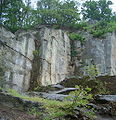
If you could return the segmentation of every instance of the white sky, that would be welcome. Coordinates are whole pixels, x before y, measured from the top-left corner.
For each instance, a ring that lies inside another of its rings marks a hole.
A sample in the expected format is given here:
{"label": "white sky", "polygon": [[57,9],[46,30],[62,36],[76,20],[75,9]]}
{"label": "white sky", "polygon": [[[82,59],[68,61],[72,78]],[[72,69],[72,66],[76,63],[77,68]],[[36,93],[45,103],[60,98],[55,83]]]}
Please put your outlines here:
{"label": "white sky", "polygon": [[[111,0],[113,3],[113,5],[111,5],[112,11],[115,12],[116,12],[116,0]],[[34,7],[35,9],[36,5],[36,4],[38,0],[31,0],[33,8]],[[76,1],[81,1],[81,2],[86,0],[78,0]]]}
{"label": "white sky", "polygon": [[116,12],[116,0],[111,0],[113,3],[112,7],[111,5],[113,11]]}

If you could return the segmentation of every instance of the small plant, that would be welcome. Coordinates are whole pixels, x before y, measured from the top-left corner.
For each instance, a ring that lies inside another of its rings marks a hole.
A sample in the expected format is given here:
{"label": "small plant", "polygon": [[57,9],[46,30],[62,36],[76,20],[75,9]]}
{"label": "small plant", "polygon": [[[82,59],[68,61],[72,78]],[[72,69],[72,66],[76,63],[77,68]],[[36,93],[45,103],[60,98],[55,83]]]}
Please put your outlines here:
{"label": "small plant", "polygon": [[90,66],[85,66],[84,69],[85,73],[91,78],[89,79],[95,79],[95,78],[99,73],[96,67],[96,65],[88,65]]}
{"label": "small plant", "polygon": [[33,54],[35,57],[39,55],[39,53],[36,49],[35,51],[34,49]]}
{"label": "small plant", "polygon": [[98,94],[103,94],[107,93],[108,95],[109,91],[107,91],[106,87],[106,83],[102,81],[96,79],[97,75],[98,77],[99,72],[96,66],[97,65],[88,65],[90,66],[85,66],[84,69],[85,74],[90,77],[89,78],[87,81],[88,82],[84,82],[89,85],[89,87],[93,88],[92,89],[92,93],[98,93],[96,94],[100,93]]}
{"label": "small plant", "polygon": [[69,111],[67,112],[73,115],[74,113],[72,112],[76,109],[81,110],[79,111],[83,110],[81,111],[85,110],[83,111],[89,111],[87,112],[82,113],[89,118],[91,119],[95,118],[95,113],[93,108],[90,109],[88,105],[90,102],[88,101],[93,99],[93,95],[91,93],[90,95],[91,88],[86,87],[84,90],[82,86],[75,85],[77,86],[74,87],[78,89],[72,92],[71,91],[69,95],[66,99],[73,101],[72,102],[72,104],[70,104],[67,110]]}
{"label": "small plant", "polygon": [[77,55],[77,51],[73,49],[71,51],[71,57],[76,57]]}
{"label": "small plant", "polygon": [[36,107],[30,107],[32,108],[28,108],[27,112],[28,110],[28,114],[34,115],[36,117],[40,116],[38,117],[42,116],[42,112],[39,112]]}
{"label": "small plant", "polygon": [[3,88],[1,86],[0,88],[0,92],[2,92]]}

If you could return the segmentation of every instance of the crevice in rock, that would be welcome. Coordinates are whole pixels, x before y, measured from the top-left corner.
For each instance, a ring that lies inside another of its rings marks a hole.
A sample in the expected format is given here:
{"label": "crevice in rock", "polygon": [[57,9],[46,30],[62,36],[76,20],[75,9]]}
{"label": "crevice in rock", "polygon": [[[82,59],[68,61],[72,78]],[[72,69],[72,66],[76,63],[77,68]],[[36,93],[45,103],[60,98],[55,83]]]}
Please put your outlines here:
{"label": "crevice in rock", "polygon": [[32,62],[32,60],[20,52],[16,50],[8,45],[7,44],[7,43],[0,40],[0,44],[3,46],[5,46],[13,51],[14,51],[22,56],[31,62]]}
{"label": "crevice in rock", "polygon": [[32,68],[30,80],[30,86],[29,90],[33,90],[37,87],[42,85],[41,81],[39,79],[41,78],[39,78],[41,75],[40,70],[41,72],[42,66],[42,61],[40,61],[44,59],[40,58],[40,49],[41,43],[40,38],[41,40],[40,35],[40,33],[36,33],[35,36],[35,41],[34,39],[35,45],[35,51],[33,51],[34,58],[32,62]]}
{"label": "crevice in rock", "polygon": [[[29,39],[28,41],[29,38],[27,34],[26,44],[25,49],[25,55],[26,57],[28,53],[28,49]],[[25,88],[26,76],[26,72],[24,72],[23,83],[22,87],[23,85],[23,88]],[[26,71],[26,64],[27,60],[25,58],[24,62],[23,66],[24,64],[24,68]]]}

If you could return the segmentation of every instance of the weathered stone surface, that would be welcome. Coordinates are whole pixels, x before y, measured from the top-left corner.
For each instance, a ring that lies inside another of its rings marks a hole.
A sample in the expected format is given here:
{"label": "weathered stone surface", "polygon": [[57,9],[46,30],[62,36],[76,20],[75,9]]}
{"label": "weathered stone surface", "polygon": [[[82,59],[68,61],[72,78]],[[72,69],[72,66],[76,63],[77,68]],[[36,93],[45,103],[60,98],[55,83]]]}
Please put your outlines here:
{"label": "weathered stone surface", "polygon": [[1,92],[0,93],[0,103],[1,105],[13,108],[16,108],[20,110],[27,110],[32,107],[35,107],[39,109],[43,109],[41,108],[42,106],[42,104],[38,102],[31,101],[24,99],[18,98],[20,97],[15,97],[7,93]]}
{"label": "weathered stone surface", "polygon": [[[49,28],[44,27],[40,28],[34,28],[33,30],[23,31],[18,31],[14,34],[2,27],[0,29],[0,37],[1,35],[0,44],[0,54],[2,54],[3,62],[4,60],[3,66],[5,65],[7,69],[4,72],[5,79],[4,80],[4,84],[6,88],[12,88],[18,90],[24,90],[24,91],[29,89],[29,87],[33,87],[41,84],[42,85],[55,84],[63,80],[69,73],[69,68],[68,70],[70,59],[70,41],[67,35],[64,31],[60,30],[57,30]],[[4,52],[4,54],[1,53]]]}
{"label": "weathered stone surface", "polygon": [[79,44],[78,45],[79,41],[76,41],[75,46],[77,50],[77,54],[78,53],[76,57],[75,58],[75,73],[79,73],[78,72],[81,66],[82,69],[83,64],[88,65],[96,65],[97,68],[99,73],[99,77],[101,75],[116,75],[116,53],[115,55],[116,51],[116,32],[108,33],[102,37],[98,38],[92,37],[92,35],[87,32],[82,32],[78,34],[82,34],[83,38],[84,36],[86,41],[84,45]]}
{"label": "weathered stone surface", "polygon": [[53,100],[58,100],[62,101],[69,95],[58,94],[46,93],[40,93],[39,96],[46,99]]}
{"label": "weathered stone surface", "polygon": [[69,76],[69,70],[68,70],[70,59],[70,41],[66,33],[61,30],[57,30],[53,29],[43,28],[40,32],[41,42],[40,53],[41,59],[42,57],[41,66],[41,73],[39,77],[40,80],[43,86],[44,85],[55,84],[63,80],[68,74]]}
{"label": "weathered stone surface", "polygon": [[[60,82],[60,84],[67,88],[68,87],[75,87],[75,85],[80,85],[84,87],[88,87],[87,86],[91,88],[93,93],[97,94],[101,91],[98,91],[101,89],[102,91],[105,87],[105,90],[109,92],[110,94],[115,95],[116,95],[116,76],[102,76],[96,77],[96,80],[90,80],[90,77],[88,76],[83,76],[85,77],[80,78],[82,77],[71,77],[64,80]],[[96,83],[97,82],[99,83]]]}
{"label": "weathered stone surface", "polygon": [[54,84],[50,86],[53,88],[59,89],[63,89],[65,87],[59,84]]}
{"label": "weathered stone surface", "polygon": [[25,94],[29,96],[34,97],[34,96],[43,98],[51,100],[57,100],[62,101],[69,95],[59,94],[53,93],[39,92],[26,92]]}
{"label": "weathered stone surface", "polygon": [[96,95],[95,98],[95,100],[105,102],[116,102],[116,95]]}
{"label": "weathered stone surface", "polygon": [[16,33],[16,35],[12,33],[5,29],[6,28],[1,27],[0,30],[0,40],[2,43],[0,49],[0,53],[2,54],[3,62],[3,66],[7,67],[6,68],[4,73],[5,77],[5,87],[8,88],[13,88],[19,90],[24,89],[22,90],[27,90],[29,87],[30,80],[30,76],[32,68],[31,61],[32,63],[33,57],[33,50],[35,50],[35,44],[33,39],[33,35],[32,37],[31,32],[26,32]]}
{"label": "weathered stone surface", "polygon": [[67,94],[71,92],[72,91],[79,90],[76,88],[66,88],[59,90],[55,91],[51,91],[48,93],[61,94]]}
{"label": "weathered stone surface", "polygon": [[47,85],[54,84],[58,83],[63,80],[68,76],[73,75],[78,75],[79,72],[84,65],[88,65],[93,64],[98,68],[99,74],[100,75],[116,75],[116,32],[109,33],[104,36],[104,38],[93,38],[92,35],[88,34],[88,32],[84,32],[83,35],[86,39],[86,41],[85,45],[82,45],[78,40],[74,42],[78,55],[71,61],[70,50],[71,49],[70,45],[70,41],[66,33],[62,30],[56,30],[51,28],[43,27],[45,26],[41,27],[37,27],[30,30],[24,31],[18,31],[14,34],[2,27],[0,29],[0,62],[1,60],[0,66],[4,66],[6,68],[3,71],[2,75],[4,79],[3,80],[0,84],[3,82],[3,86],[7,88],[12,88],[18,90],[23,90],[25,91],[35,86],[42,85]]}

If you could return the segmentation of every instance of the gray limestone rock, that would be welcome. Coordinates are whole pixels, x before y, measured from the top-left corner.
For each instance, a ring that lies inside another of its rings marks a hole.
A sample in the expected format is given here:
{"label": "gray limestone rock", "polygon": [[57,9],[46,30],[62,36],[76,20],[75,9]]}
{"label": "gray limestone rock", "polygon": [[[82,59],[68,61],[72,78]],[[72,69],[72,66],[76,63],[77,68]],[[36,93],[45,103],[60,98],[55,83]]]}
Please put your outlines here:
{"label": "gray limestone rock", "polygon": [[49,91],[49,93],[60,94],[68,94],[72,91],[79,90],[76,88],[63,88],[63,89],[55,91]]}
{"label": "gray limestone rock", "polygon": [[103,37],[105,38],[93,38],[89,33],[85,32],[83,33],[85,38],[86,38],[86,43],[82,46],[80,42],[78,40],[74,42],[78,54],[71,62],[71,56],[70,54],[71,50],[71,46],[70,41],[67,34],[62,30],[58,30],[50,28],[48,28],[44,26],[38,27],[38,26],[34,28],[26,31],[22,30],[18,31],[14,34],[2,27],[0,27],[0,67],[1,71],[0,72],[0,86],[7,88],[11,88],[15,89],[19,91],[25,91],[31,88],[37,87],[39,85],[43,85],[48,86],[46,85],[56,84],[62,81],[66,78],[71,75],[76,75],[84,62],[86,64],[95,64],[99,72],[99,75],[116,75],[116,32],[108,33]]}
{"label": "gray limestone rock", "polygon": [[3,60],[2,64],[7,68],[4,72],[4,76],[3,83],[2,87],[15,89],[19,91],[20,90],[26,91],[27,90],[28,90],[30,86],[31,88],[35,85],[34,83],[34,82],[38,83],[36,85],[47,85],[59,83],[61,81],[69,74],[69,68],[68,70],[70,59],[70,41],[67,35],[64,31],[60,30],[57,30],[49,28],[44,27],[37,29],[25,31],[18,31],[14,34],[2,27],[0,29],[0,55]]}
{"label": "gray limestone rock", "polygon": [[2,54],[3,62],[3,66],[7,67],[6,68],[4,73],[5,79],[4,78],[5,86],[4,84],[2,85],[6,88],[12,88],[18,90],[27,90],[29,87],[30,80],[30,76],[32,68],[31,61],[32,63],[33,57],[33,50],[35,50],[35,44],[33,40],[33,35],[32,37],[31,33],[26,32],[18,33],[16,35],[12,33],[5,29],[6,28],[1,27],[0,30],[0,41],[2,41],[3,45],[1,45],[0,50],[0,54]]}
{"label": "gray limestone rock", "polygon": [[[110,76],[116,75],[116,32],[108,33],[106,34],[102,37],[97,38],[93,37],[92,36],[90,33],[86,32],[80,32],[82,33],[78,33],[80,34],[84,37],[86,42],[82,45],[80,44],[79,46],[79,41],[76,41],[75,46],[75,50],[76,48],[78,53],[77,56],[73,59],[75,60],[74,64],[75,62],[75,73],[79,73],[78,72],[81,66],[82,69],[83,64],[86,65],[96,65],[96,67],[99,73],[99,76],[109,75]],[[81,53],[80,51],[81,49]]]}
{"label": "gray limestone rock", "polygon": [[116,95],[96,95],[95,98],[95,100],[105,102],[116,102]]}

